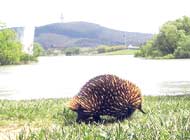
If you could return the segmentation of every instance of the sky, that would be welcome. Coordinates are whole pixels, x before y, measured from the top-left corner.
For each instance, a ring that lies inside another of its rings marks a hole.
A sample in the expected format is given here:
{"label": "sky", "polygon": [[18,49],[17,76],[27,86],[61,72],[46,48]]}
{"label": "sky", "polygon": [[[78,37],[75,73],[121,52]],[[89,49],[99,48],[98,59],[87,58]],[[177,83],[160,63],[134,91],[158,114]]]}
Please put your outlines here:
{"label": "sky", "polygon": [[52,23],[61,22],[61,14],[64,17],[63,22],[84,21],[94,23],[110,28],[124,31],[135,32],[154,33],[158,33],[159,29],[161,25],[170,20],[174,20],[183,16],[190,16],[190,7],[189,9],[190,1],[188,0],[0,0],[0,21],[6,23],[7,27],[28,26],[39,26],[48,24]]}

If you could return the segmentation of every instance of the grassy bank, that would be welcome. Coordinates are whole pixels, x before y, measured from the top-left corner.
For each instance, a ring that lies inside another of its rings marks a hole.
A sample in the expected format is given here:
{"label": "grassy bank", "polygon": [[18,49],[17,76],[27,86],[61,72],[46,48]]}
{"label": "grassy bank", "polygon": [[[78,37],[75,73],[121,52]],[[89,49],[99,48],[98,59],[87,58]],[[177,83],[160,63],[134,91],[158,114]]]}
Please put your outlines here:
{"label": "grassy bank", "polygon": [[135,112],[133,116],[129,119],[122,122],[103,124],[79,124],[81,125],[75,123],[76,114],[68,109],[66,106],[68,99],[46,99],[42,100],[20,101],[14,101],[0,100],[0,135],[1,137],[9,139],[8,135],[13,138],[15,137],[20,140],[24,139],[37,140],[53,139],[80,140],[115,140],[138,139],[156,139],[165,140],[186,139],[190,139],[190,96],[160,97],[144,97],[143,108],[148,114],[145,115],[138,111]]}
{"label": "grassy bank", "polygon": [[139,50],[126,49],[124,50],[119,50],[105,53],[102,54],[104,55],[133,55],[139,51]]}

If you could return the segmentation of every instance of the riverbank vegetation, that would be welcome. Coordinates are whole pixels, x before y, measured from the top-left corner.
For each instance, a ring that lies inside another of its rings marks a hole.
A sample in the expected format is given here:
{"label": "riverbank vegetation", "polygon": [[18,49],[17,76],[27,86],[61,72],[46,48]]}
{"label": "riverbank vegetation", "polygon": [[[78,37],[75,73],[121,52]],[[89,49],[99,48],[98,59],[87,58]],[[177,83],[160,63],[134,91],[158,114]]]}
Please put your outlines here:
{"label": "riverbank vegetation", "polygon": [[22,44],[21,43],[17,37],[17,36],[16,32],[11,29],[7,28],[6,28],[5,24],[1,23],[0,24],[0,65],[6,65],[15,64],[26,63],[30,61],[37,61],[37,58],[41,53],[43,49],[42,48],[38,43],[34,43],[33,55],[29,55],[29,54],[23,52],[22,48]]}
{"label": "riverbank vegetation", "polygon": [[28,139],[33,140],[57,139],[74,140],[90,140],[94,139],[99,140],[108,140],[145,139],[149,140],[154,139],[166,140],[190,139],[190,101],[190,96],[186,95],[186,96],[144,96],[143,108],[147,113],[146,115],[141,113],[140,111],[136,111],[131,118],[122,122],[109,123],[103,124],[79,124],[75,123],[76,114],[68,109],[66,105],[69,99],[43,99],[39,100],[19,101],[0,100],[0,136],[5,139],[13,138],[17,137],[17,139],[22,140]]}
{"label": "riverbank vegetation", "polygon": [[164,24],[160,29],[159,33],[153,37],[153,39],[149,41],[141,48],[139,52],[136,53],[136,56],[152,58],[190,58],[190,18],[186,16],[182,17],[184,18],[180,18],[174,21],[169,21]]}
{"label": "riverbank vegetation", "polygon": [[61,49],[49,49],[45,51],[45,55],[64,55],[68,56],[79,55],[125,55],[134,54],[136,54],[134,53],[138,51],[135,49],[128,49],[128,47],[126,46],[120,45],[122,46],[110,46],[100,45],[102,46],[92,47],[72,47]]}

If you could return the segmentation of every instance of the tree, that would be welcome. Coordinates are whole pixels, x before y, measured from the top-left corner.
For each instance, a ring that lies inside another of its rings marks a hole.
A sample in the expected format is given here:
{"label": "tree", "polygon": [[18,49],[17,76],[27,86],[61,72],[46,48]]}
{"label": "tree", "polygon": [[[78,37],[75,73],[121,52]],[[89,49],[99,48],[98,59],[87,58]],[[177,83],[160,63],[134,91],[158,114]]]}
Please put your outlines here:
{"label": "tree", "polygon": [[174,55],[176,58],[190,58],[190,36],[187,36],[183,42],[180,42],[178,48],[175,50]]}
{"label": "tree", "polygon": [[174,23],[176,26],[178,30],[184,30],[186,34],[186,35],[190,35],[190,18],[186,16],[182,17],[184,18],[177,19]]}
{"label": "tree", "polygon": [[0,65],[17,64],[21,62],[24,63],[22,62],[36,61],[38,56],[42,55],[43,49],[40,44],[36,43],[34,43],[33,55],[29,55],[29,54],[23,52],[22,50],[22,46],[21,42],[17,39],[17,35],[15,31],[11,29],[7,28],[5,24],[0,22]]}
{"label": "tree", "polygon": [[158,35],[157,34],[153,40],[152,38],[152,43],[148,42],[146,44],[140,51],[136,56],[140,56],[147,57],[151,56],[152,57],[159,57],[168,58],[169,55],[169,58],[178,58],[185,58],[189,57],[189,51],[190,53],[189,45],[190,45],[188,41],[190,37],[190,18],[185,16],[182,18],[178,19],[174,21],[170,21],[165,23],[161,28]]}
{"label": "tree", "polygon": [[177,27],[171,23],[170,22],[165,24],[164,24],[161,29],[159,34],[158,34],[157,38],[154,43],[153,46],[154,47],[158,49],[162,54],[162,55],[171,54],[172,54],[177,47],[178,35]]}
{"label": "tree", "polygon": [[20,58],[22,54],[22,47],[21,43],[17,40],[16,35],[16,34],[13,30],[6,28],[5,29],[5,25],[0,24],[1,29],[0,32],[0,65],[12,64],[16,64],[20,62]]}
{"label": "tree", "polygon": [[65,51],[65,55],[68,56],[75,55],[79,55],[80,53],[80,48],[78,47],[69,47],[71,48],[66,48]]}
{"label": "tree", "polygon": [[33,56],[36,57],[37,57],[43,54],[44,50],[40,44],[35,42],[34,45],[33,52]]}
{"label": "tree", "polygon": [[97,48],[97,52],[100,53],[105,53],[106,51],[106,46],[100,46],[98,47]]}

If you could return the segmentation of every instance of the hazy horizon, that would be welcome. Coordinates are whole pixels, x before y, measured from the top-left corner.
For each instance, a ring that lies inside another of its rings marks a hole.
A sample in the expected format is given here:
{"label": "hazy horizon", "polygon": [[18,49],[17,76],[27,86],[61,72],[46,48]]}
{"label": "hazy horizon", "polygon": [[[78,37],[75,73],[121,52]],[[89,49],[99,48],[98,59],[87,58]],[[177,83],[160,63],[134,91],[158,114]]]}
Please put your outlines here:
{"label": "hazy horizon", "polygon": [[135,0],[132,1],[128,0],[95,0],[97,1],[89,0],[80,0],[76,1],[72,0],[68,1],[64,0],[42,0],[38,1],[36,0],[32,1],[26,0],[16,0],[14,1],[8,0],[1,2],[0,15],[0,21],[5,22],[8,27],[31,26],[39,26],[63,21],[64,22],[84,21],[85,22],[93,23],[109,28],[124,31],[132,32],[153,33],[158,33],[159,29],[161,25],[170,20],[174,20],[183,16],[190,16],[189,0],[174,0],[176,1],[168,0],[161,0],[157,1],[153,0],[145,0],[141,1]]}

